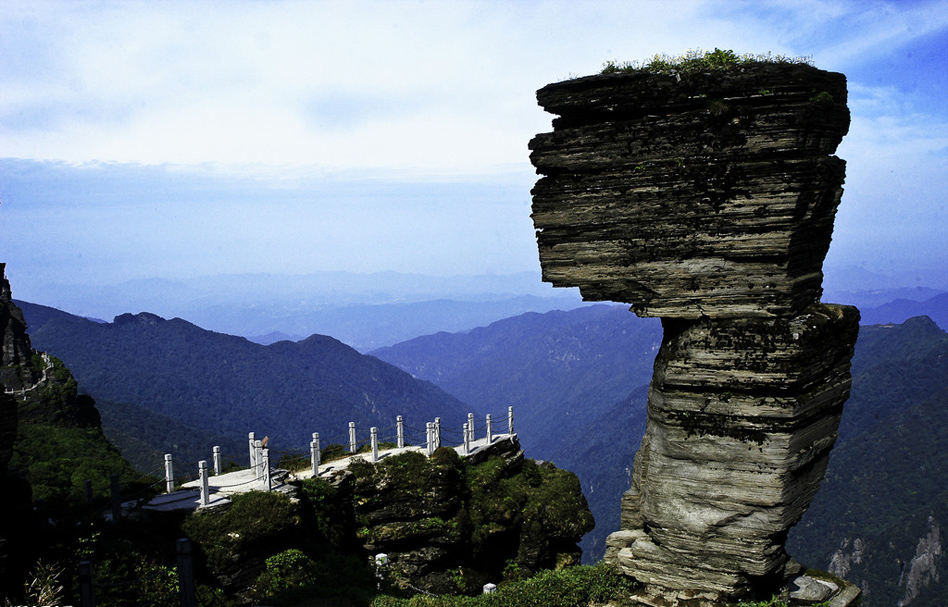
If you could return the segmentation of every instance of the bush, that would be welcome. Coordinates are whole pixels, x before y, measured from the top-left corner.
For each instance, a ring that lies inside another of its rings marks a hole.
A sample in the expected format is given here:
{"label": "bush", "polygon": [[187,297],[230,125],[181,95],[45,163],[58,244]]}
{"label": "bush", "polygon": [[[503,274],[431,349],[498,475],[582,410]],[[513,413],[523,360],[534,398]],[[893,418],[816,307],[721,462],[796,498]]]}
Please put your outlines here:
{"label": "bush", "polygon": [[300,521],[293,505],[285,494],[274,492],[252,491],[232,496],[232,505],[225,509],[198,511],[190,515],[181,527],[184,533],[199,545],[206,556],[209,567],[216,574],[227,568],[227,564],[260,544],[279,546]]}
{"label": "bush", "polygon": [[301,551],[297,549],[289,549],[266,559],[265,570],[257,580],[254,586],[256,595],[260,598],[269,598],[291,589],[306,587],[314,583],[316,574],[316,563]]}
{"label": "bush", "polygon": [[713,51],[690,50],[683,55],[675,56],[664,54],[657,54],[645,62],[620,62],[609,60],[603,64],[601,74],[638,72],[659,73],[687,73],[712,70],[727,69],[733,66],[745,66],[758,63],[811,64],[811,57],[801,57],[793,58],[782,55],[773,55],[769,53],[765,55],[746,54],[738,55],[734,51],[715,48]]}
{"label": "bush", "polygon": [[612,566],[601,563],[594,566],[578,566],[556,571],[544,571],[529,579],[503,583],[495,594],[474,596],[431,596],[417,595],[409,599],[401,599],[386,595],[376,597],[371,607],[585,607],[591,604],[610,603],[617,606],[628,604],[628,598],[634,587],[632,580],[623,576]]}

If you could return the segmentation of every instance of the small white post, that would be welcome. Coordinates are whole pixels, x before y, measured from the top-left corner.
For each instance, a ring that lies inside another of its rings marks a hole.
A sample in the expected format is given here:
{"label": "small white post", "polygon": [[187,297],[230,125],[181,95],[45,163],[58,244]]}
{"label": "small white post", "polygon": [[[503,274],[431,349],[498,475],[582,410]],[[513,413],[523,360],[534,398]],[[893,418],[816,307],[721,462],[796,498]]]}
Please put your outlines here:
{"label": "small white post", "polygon": [[508,406],[508,434],[513,435],[514,433],[514,419],[513,406]]}
{"label": "small white post", "polygon": [[378,460],[378,428],[373,426],[370,430],[371,442],[371,462],[375,464]]}
{"label": "small white post", "polygon": [[397,418],[397,444],[398,448],[404,448],[404,429],[403,416],[399,415]]}
{"label": "small white post", "polygon": [[262,459],[263,477],[264,485],[266,492],[271,490],[270,461],[269,460],[269,448],[262,448]]}
{"label": "small white post", "polygon": [[204,459],[198,462],[200,485],[200,500],[201,506],[209,506],[208,470],[207,463]]}
{"label": "small white post", "polygon": [[213,463],[215,477],[216,476],[220,475],[222,471],[221,450],[220,446],[213,446]]}
{"label": "small white post", "polygon": [[165,464],[166,488],[166,492],[171,493],[174,489],[174,476],[173,469],[172,454],[169,453],[164,455]]}
{"label": "small white post", "polygon": [[436,416],[434,424],[435,431],[434,440],[434,445],[436,449],[441,447],[441,418]]}
{"label": "small white post", "polygon": [[492,431],[491,418],[491,414],[486,414],[486,442],[489,446],[492,442]]}
{"label": "small white post", "polygon": [[474,420],[474,414],[469,412],[468,417],[468,426],[470,437],[471,442],[475,441],[474,440],[475,429]]}
{"label": "small white post", "polygon": [[255,451],[254,460],[256,469],[255,471],[257,481],[263,478],[263,448],[261,440],[255,440]]}
{"label": "small white post", "polygon": [[426,425],[427,442],[426,451],[429,457],[433,454],[434,450],[433,446],[434,440],[434,422],[427,422]]}
{"label": "small white post", "polygon": [[494,584],[492,583],[488,583],[483,586],[483,594],[492,594],[496,592],[497,588],[498,587]]}
{"label": "small white post", "polygon": [[313,476],[318,477],[318,468],[320,464],[320,451],[319,434],[315,431],[312,435],[311,448],[311,461]]}
{"label": "small white post", "polygon": [[350,449],[350,453],[356,453],[357,450],[356,439],[355,422],[349,422],[349,433]]}
{"label": "small white post", "polygon": [[463,425],[463,432],[462,430],[463,438],[463,455],[469,455],[470,451],[470,440],[468,424],[466,421]]}
{"label": "small white post", "polygon": [[250,468],[253,469],[256,465],[256,448],[255,433],[251,431],[248,435],[250,458]]}

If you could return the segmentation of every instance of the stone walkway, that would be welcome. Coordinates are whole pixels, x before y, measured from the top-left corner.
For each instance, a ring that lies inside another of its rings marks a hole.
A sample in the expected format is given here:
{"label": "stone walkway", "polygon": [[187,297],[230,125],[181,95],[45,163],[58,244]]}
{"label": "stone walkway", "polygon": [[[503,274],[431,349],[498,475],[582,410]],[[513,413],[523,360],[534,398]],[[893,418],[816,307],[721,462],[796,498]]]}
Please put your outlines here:
{"label": "stone walkway", "polygon": [[[205,506],[201,506],[200,493],[200,480],[196,479],[183,484],[179,490],[157,496],[141,507],[142,510],[155,511],[194,510],[200,508],[211,508],[230,503],[231,495],[252,491],[267,491],[264,480],[257,480],[255,471],[248,468],[216,476],[208,475],[209,503]],[[293,490],[289,482],[313,478],[311,467],[303,470],[292,472],[275,469],[271,470],[271,491],[279,491],[287,493]],[[318,468],[318,476],[345,471],[354,459],[369,461],[372,453],[360,453],[322,464]],[[418,446],[407,446],[403,448],[379,450],[379,461],[409,451],[425,452],[425,448]],[[468,458],[489,445],[486,437],[471,441]],[[504,433],[493,435],[491,445],[517,435]],[[463,446],[453,447],[464,458]]]}

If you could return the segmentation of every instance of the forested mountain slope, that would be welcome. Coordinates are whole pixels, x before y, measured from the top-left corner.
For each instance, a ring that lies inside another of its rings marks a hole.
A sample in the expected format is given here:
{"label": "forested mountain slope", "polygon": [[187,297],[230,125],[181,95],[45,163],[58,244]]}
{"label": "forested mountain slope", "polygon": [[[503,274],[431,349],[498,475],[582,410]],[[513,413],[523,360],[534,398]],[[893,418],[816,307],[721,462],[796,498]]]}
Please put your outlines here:
{"label": "forested mountain slope", "polygon": [[654,358],[661,341],[661,325],[658,319],[642,319],[629,312],[627,306],[603,304],[578,308],[567,312],[529,313],[502,320],[466,333],[442,333],[418,338],[371,352],[376,356],[437,385],[472,406],[494,411],[514,405],[522,443],[529,454],[536,448],[547,454],[574,443],[589,421],[610,409],[638,387],[649,382]]}
{"label": "forested mountain slope", "polygon": [[862,327],[853,362],[853,387],[824,484],[802,522],[790,533],[790,552],[813,565],[830,569],[863,587],[865,607],[905,605],[940,607],[948,604],[948,564],[944,530],[948,530],[948,335],[926,317],[915,317],[899,325],[877,325]]}
{"label": "forested mountain slope", "polygon": [[207,331],[180,319],[166,320],[148,313],[119,315],[113,323],[98,323],[23,302],[23,308],[34,346],[61,358],[72,370],[83,390],[104,403],[131,403],[215,435],[225,435],[238,441],[250,431],[271,437],[271,447],[277,450],[307,446],[312,432],[320,432],[324,443],[345,440],[348,422],[355,421],[360,440],[368,436],[369,426],[393,427],[397,415],[404,415],[407,424],[421,425],[439,415],[445,423],[460,427],[468,408],[440,389],[375,358],[361,354],[331,337],[314,335],[301,342],[279,342],[265,347],[242,338]]}

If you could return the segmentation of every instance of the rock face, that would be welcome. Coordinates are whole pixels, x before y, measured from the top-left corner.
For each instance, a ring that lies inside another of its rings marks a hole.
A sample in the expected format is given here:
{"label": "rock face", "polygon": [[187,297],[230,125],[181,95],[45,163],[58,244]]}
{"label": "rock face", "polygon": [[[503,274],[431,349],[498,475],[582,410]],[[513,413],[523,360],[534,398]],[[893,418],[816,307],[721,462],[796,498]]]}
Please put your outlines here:
{"label": "rock face", "polygon": [[543,176],[533,190],[533,212],[544,279],[558,286],[578,286],[585,299],[630,302],[638,315],[682,318],[771,316],[792,314],[820,297],[822,259],[828,249],[845,163],[831,155],[850,125],[844,76],[801,65],[762,64],[754,69],[726,70],[678,76],[646,73],[600,75],[552,84],[537,92],[539,103],[556,115],[553,133],[539,134],[530,144],[532,162]]}
{"label": "rock face", "polygon": [[0,385],[3,389],[3,393],[0,397],[0,476],[4,473],[11,456],[17,428],[17,402],[8,391],[14,392],[34,383],[38,375],[31,367],[32,350],[26,330],[26,324],[21,311],[12,301],[11,287],[5,276],[5,264],[0,263],[0,338],[2,342],[0,353]]}
{"label": "rock face", "polygon": [[854,307],[820,305],[823,259],[828,249],[844,173],[844,162],[831,155],[849,126],[845,77],[803,65],[761,63],[697,73],[631,73],[594,76],[550,85],[537,92],[540,105],[556,115],[553,132],[539,135],[530,143],[531,159],[542,176],[533,190],[533,213],[544,279],[558,286],[578,286],[585,299],[624,301],[640,316],[662,316],[664,335],[649,393],[647,431],[634,460],[632,487],[623,498],[621,530],[608,539],[606,557],[644,585],[638,601],[651,605],[711,605],[723,600],[772,596],[798,568],[783,549],[788,529],[801,518],[822,480],[851,382],[850,365],[860,317]]}
{"label": "rock face", "polygon": [[10,285],[5,276],[5,264],[0,263],[0,336],[2,340],[2,359],[0,363],[0,494],[3,498],[0,502],[0,596],[16,596],[26,567],[23,557],[31,540],[30,535],[34,530],[29,519],[31,512],[31,488],[25,480],[17,476],[8,475],[7,470],[12,454],[18,426],[18,400],[6,390],[20,390],[38,379],[39,375],[31,366],[32,350],[22,313],[12,301]]}

